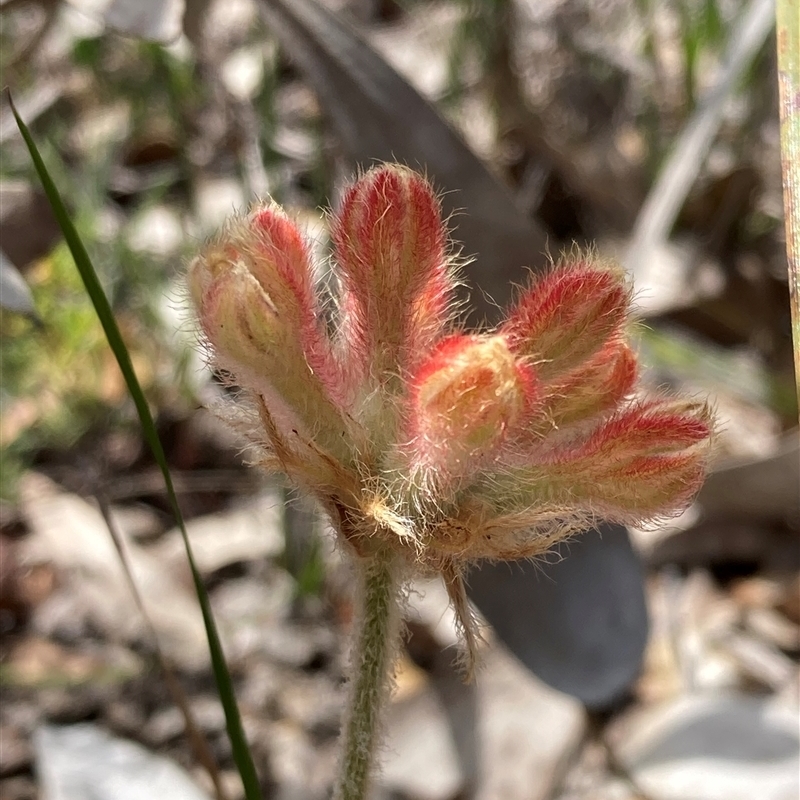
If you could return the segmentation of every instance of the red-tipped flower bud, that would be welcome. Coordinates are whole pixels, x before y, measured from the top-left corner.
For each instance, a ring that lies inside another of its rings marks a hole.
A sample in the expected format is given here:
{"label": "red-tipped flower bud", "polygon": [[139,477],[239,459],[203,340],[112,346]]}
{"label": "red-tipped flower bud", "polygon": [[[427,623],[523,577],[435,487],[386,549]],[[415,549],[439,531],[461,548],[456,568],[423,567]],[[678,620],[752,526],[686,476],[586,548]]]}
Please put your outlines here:
{"label": "red-tipped flower bud", "polygon": [[607,518],[630,524],[672,515],[685,509],[702,484],[707,467],[708,447],[702,446],[691,451],[657,456],[643,456],[632,458],[623,465],[612,466],[595,474],[574,476],[567,485],[565,481],[561,488],[575,504],[585,503],[595,512]]}
{"label": "red-tipped flower bud", "polygon": [[498,450],[510,431],[522,421],[533,404],[536,392],[535,380],[531,368],[517,361],[502,336],[480,336],[454,335],[440,343],[421,366],[411,383],[409,419],[417,463],[460,475],[466,471],[478,469]]}
{"label": "red-tipped flower bud", "polygon": [[332,234],[342,290],[343,336],[345,345],[354,360],[360,363],[362,372],[371,372],[383,383],[387,375],[394,375],[418,362],[441,335],[448,318],[454,284],[451,267],[446,254],[447,237],[438,201],[429,183],[417,173],[396,165],[383,165],[368,172],[346,190],[340,209],[332,220]]}
{"label": "red-tipped flower bud", "polygon": [[534,282],[523,292],[500,331],[507,336],[512,352],[533,358],[544,380],[576,368],[604,346],[607,340],[621,329],[628,316],[630,293],[622,271],[609,269],[584,261],[562,264]]}
{"label": "red-tipped flower bud", "polygon": [[699,488],[705,472],[713,426],[712,413],[706,404],[681,401],[660,400],[638,405],[619,413],[601,425],[584,441],[577,445],[557,448],[542,464],[551,488],[559,487],[575,501],[590,501],[594,509],[609,516],[633,521],[671,513],[683,507]]}
{"label": "red-tipped flower bud", "polygon": [[709,440],[712,428],[712,416],[707,404],[690,401],[661,399],[640,403],[622,411],[597,428],[575,452],[582,458],[599,458],[619,461],[633,455],[658,455],[678,452]]}
{"label": "red-tipped flower bud", "polygon": [[612,340],[601,350],[572,372],[557,378],[543,387],[543,412],[548,423],[557,429],[595,416],[614,409],[633,391],[637,377],[637,359],[630,347],[624,341]]}
{"label": "red-tipped flower bud", "polygon": [[298,417],[301,426],[325,445],[342,441],[342,416],[337,409],[343,402],[344,391],[339,369],[321,319],[307,246],[293,222],[276,206],[258,207],[246,217],[234,219],[190,266],[188,283],[201,326],[220,365],[234,375],[239,382],[273,401],[281,409]]}

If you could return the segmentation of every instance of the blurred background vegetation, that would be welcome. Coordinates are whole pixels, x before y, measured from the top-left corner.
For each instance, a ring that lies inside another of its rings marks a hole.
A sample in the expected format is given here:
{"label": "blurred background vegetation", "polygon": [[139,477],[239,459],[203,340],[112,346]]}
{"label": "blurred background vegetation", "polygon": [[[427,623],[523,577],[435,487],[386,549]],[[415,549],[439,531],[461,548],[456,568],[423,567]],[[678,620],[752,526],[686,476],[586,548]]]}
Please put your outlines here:
{"label": "blurred background vegetation", "polygon": [[[644,321],[637,333],[650,384],[713,396],[722,424],[716,464],[771,464],[793,446],[797,417],[783,223],[774,34],[771,24],[756,26],[770,3],[717,0],[321,0],[325,8],[348,24],[434,106],[508,192],[543,245],[518,266],[535,268],[575,243],[623,261],[633,274]],[[255,481],[242,470],[241,445],[196,410],[223,392],[194,350],[194,331],[183,301],[182,274],[195,249],[232,211],[269,194],[302,220],[324,255],[327,245],[324,213],[354,166],[353,147],[293,48],[264,11],[294,5],[270,0],[174,0],[162,3],[89,0],[1,0],[0,71],[66,199],[107,291],[162,430],[188,517],[218,511],[252,492]],[[115,502],[146,505],[157,517],[146,538],[158,539],[166,526],[166,505],[138,430],[135,413],[4,101],[0,118],[0,242],[3,258],[0,337],[0,526],[13,543],[30,527],[19,478],[32,469],[83,495],[101,484]],[[314,598],[325,580],[319,546],[300,537],[281,557],[299,595]],[[682,550],[665,558],[682,566],[704,559],[719,580],[760,573],[763,552],[749,540],[737,554],[713,558]],[[795,499],[782,492],[771,509],[758,508],[759,524],[796,536]],[[7,584],[2,605],[11,614],[8,631],[23,632],[33,601],[13,595]],[[508,293],[480,260],[469,278],[501,302]],[[648,222],[642,209],[669,190],[675,212]],[[295,498],[282,521],[287,528],[307,526],[311,513]],[[707,125],[706,143],[680,151],[681,136],[698,125]],[[731,46],[749,30],[756,32],[740,58],[729,61]],[[690,176],[682,185],[667,180],[683,168]],[[728,76],[729,86],[715,104],[714,91]],[[23,779],[15,799],[29,796]]]}

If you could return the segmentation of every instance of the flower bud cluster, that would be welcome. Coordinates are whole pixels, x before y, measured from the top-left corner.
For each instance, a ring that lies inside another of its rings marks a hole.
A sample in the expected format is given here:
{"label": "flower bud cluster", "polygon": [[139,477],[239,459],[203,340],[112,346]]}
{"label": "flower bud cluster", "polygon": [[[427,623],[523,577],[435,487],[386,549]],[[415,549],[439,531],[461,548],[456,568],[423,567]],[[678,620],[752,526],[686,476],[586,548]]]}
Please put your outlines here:
{"label": "flower bud cluster", "polygon": [[464,608],[460,575],[465,564],[479,558],[506,559],[536,556],[595,516],[636,524],[679,512],[692,499],[704,476],[714,421],[706,404],[664,397],[637,400],[637,359],[628,342],[631,290],[622,271],[591,256],[570,257],[529,282],[496,330],[469,334],[457,328],[453,312],[457,275],[437,197],[423,176],[398,165],[383,165],[365,173],[347,189],[331,225],[336,296],[324,303],[305,238],[281,209],[268,203],[231,222],[190,265],[188,283],[201,328],[216,363],[244,389],[255,415],[249,433],[262,450],[261,464],[279,469],[315,495],[356,555],[395,552],[412,564],[444,573],[457,608]]}

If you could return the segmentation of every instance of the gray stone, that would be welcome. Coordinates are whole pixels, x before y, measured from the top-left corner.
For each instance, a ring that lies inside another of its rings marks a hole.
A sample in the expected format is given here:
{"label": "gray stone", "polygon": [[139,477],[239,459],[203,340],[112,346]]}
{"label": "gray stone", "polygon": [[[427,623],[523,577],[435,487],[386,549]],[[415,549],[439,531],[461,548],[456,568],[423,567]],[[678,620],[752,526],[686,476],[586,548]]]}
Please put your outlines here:
{"label": "gray stone", "polygon": [[[69,600],[70,618],[80,617],[115,638],[130,642],[140,640],[146,633],[142,619],[128,585],[123,567],[103,518],[96,508],[78,496],[66,493],[44,476],[30,473],[20,481],[21,510],[31,532],[21,541],[20,558],[22,565],[51,564],[60,576],[61,588],[35,611],[34,625],[48,634],[57,634],[48,618],[53,616],[53,604],[60,596]],[[187,669],[203,668],[208,662],[208,647],[200,609],[192,589],[182,584],[164,563],[128,540],[125,545],[132,572],[149,615],[167,655]]]}
{"label": "gray stone", "polygon": [[[281,499],[275,490],[268,489],[252,499],[222,512],[197,517],[189,521],[186,526],[196,563],[201,573],[208,574],[235,563],[261,560],[279,555],[283,551],[284,543],[281,527]],[[176,528],[168,532],[150,551],[174,570],[186,566],[186,551],[180,531]]]}
{"label": "gray stone", "polygon": [[536,675],[554,688],[573,695],[590,707],[603,709],[623,697],[640,672],[648,631],[641,562],[633,549],[626,530],[619,525],[602,525],[599,532],[590,531],[558,546],[545,563],[516,562],[483,565],[470,573],[468,587],[470,597],[513,653]]}
{"label": "gray stone", "polygon": [[38,729],[34,737],[37,771],[40,781],[42,800],[151,800],[155,798],[169,798],[173,800],[208,800],[208,796],[202,792],[181,768],[167,759],[149,752],[139,745],[129,741],[114,738],[90,723],[63,727],[45,726]]}
{"label": "gray stone", "polygon": [[[395,796],[425,800],[445,800],[462,794],[480,800],[541,800],[550,797],[563,776],[567,763],[582,739],[585,726],[584,711],[578,702],[549,688],[533,676],[499,644],[493,644],[485,653],[475,681],[456,697],[442,693],[440,684],[432,683],[391,706],[388,716],[386,745],[381,767],[381,785]],[[455,745],[454,732],[448,722],[459,719],[458,710],[467,712],[460,718],[470,718],[476,729],[471,753]]]}
{"label": "gray stone", "polygon": [[800,794],[800,745],[796,714],[784,707],[777,707],[762,698],[730,693],[690,695],[637,713],[624,723],[624,731],[617,731],[615,737],[621,739],[617,755],[642,789],[655,800],[796,800]]}
{"label": "gray stone", "polygon": [[418,800],[447,800],[456,796],[462,787],[463,778],[457,755],[453,746],[447,721],[438,699],[430,686],[426,686],[422,691],[393,704],[389,710],[386,729],[387,733],[381,761],[380,784],[395,796],[409,797]]}
{"label": "gray stone", "polygon": [[35,317],[36,313],[32,295],[30,289],[17,268],[1,249],[0,251],[0,308]]}
{"label": "gray stone", "polygon": [[476,677],[478,696],[478,745],[481,756],[477,800],[544,800],[550,797],[563,776],[567,764],[582,740],[586,722],[582,705],[577,701],[544,685],[503,648],[498,646],[487,653],[484,667]]}

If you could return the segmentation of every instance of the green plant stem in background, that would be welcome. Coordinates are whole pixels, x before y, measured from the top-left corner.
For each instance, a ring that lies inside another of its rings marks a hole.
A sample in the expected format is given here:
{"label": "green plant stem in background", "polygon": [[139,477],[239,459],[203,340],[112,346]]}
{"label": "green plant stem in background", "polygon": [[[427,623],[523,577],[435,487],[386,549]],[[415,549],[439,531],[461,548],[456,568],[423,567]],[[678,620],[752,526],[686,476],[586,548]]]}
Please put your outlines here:
{"label": "green plant stem in background", "polygon": [[777,15],[777,47],[780,102],[781,144],[785,215],[786,243],[792,318],[795,371],[799,406],[800,402],[800,0],[778,0],[776,9]]}
{"label": "green plant stem in background", "polygon": [[27,127],[20,117],[9,95],[10,107],[30,154],[43,188],[69,248],[86,289],[122,373],[141,422],[144,436],[162,473],[171,507],[182,536],[206,631],[213,669],[221,702],[225,713],[227,730],[230,739],[234,759],[243,784],[246,800],[261,800],[260,785],[241,721],[232,681],[225,659],[208,596],[194,558],[165,455],[146,399],[140,385],[111,307],[98,278],[91,260]]}
{"label": "green plant stem in background", "polygon": [[374,753],[381,723],[381,718],[389,683],[389,670],[393,659],[399,626],[397,597],[399,587],[394,560],[388,556],[377,555],[357,563],[361,571],[360,616],[356,621],[351,653],[351,677],[347,715],[342,740],[340,768],[333,800],[365,800],[369,789],[369,781],[373,768]]}

